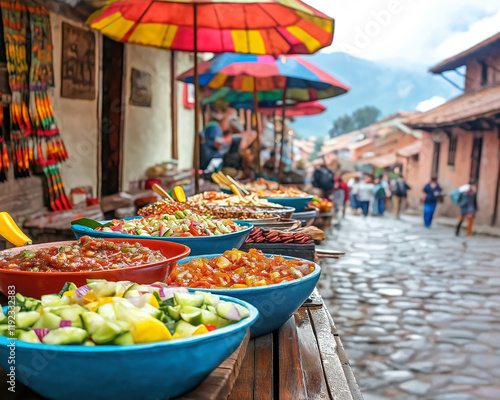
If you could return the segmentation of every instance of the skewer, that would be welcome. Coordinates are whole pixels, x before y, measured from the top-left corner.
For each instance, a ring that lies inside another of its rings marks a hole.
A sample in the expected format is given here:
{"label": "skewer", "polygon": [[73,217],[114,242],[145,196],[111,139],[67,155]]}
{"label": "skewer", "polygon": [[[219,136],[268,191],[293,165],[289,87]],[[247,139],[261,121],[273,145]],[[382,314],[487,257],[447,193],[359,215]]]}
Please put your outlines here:
{"label": "skewer", "polygon": [[168,193],[168,192],[159,185],[155,183],[152,188],[153,190],[154,191],[161,196],[171,202],[175,202],[175,201]]}
{"label": "skewer", "polygon": [[232,178],[231,176],[227,175],[226,174],[226,178],[234,185],[245,195],[251,194],[250,193],[243,185]]}

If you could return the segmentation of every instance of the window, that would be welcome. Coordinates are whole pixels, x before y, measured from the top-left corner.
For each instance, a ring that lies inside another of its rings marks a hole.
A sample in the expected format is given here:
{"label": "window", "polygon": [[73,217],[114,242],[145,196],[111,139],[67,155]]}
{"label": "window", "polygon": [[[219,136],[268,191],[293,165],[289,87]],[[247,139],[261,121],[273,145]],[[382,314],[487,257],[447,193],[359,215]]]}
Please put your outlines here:
{"label": "window", "polygon": [[471,156],[471,160],[470,181],[473,182],[478,182],[480,173],[481,158],[482,154],[483,138],[481,137],[476,137],[473,141],[473,147]]}
{"label": "window", "polygon": [[481,86],[484,86],[488,84],[488,66],[485,61],[480,61],[481,69]]}
{"label": "window", "polygon": [[449,139],[448,161],[448,166],[453,167],[455,166],[456,153],[457,149],[457,137],[452,135]]}
{"label": "window", "polygon": [[440,154],[441,148],[441,143],[439,142],[434,142],[434,147],[432,161],[431,177],[438,177],[439,171]]}

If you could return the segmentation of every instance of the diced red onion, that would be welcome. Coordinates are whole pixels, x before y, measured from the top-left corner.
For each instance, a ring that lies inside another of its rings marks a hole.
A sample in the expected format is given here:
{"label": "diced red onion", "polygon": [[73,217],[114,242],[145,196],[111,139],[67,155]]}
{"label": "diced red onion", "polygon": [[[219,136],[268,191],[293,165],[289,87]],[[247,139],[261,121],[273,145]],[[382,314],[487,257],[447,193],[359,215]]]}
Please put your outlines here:
{"label": "diced red onion", "polygon": [[87,293],[91,290],[90,289],[87,284],[76,289],[75,292],[77,298],[81,298]]}
{"label": "diced red onion", "polygon": [[45,328],[36,328],[32,330],[36,333],[36,334],[39,340],[42,341],[43,337],[47,335],[50,331],[49,329]]}
{"label": "diced red onion", "polygon": [[151,284],[150,287],[162,288],[165,286],[158,284]]}
{"label": "diced red onion", "polygon": [[224,316],[226,319],[234,321],[239,321],[241,320],[241,316],[239,311],[235,305],[233,304],[232,304],[227,311]]}
{"label": "diced red onion", "polygon": [[61,320],[60,324],[60,328],[67,327],[71,327],[71,321],[67,320]]}

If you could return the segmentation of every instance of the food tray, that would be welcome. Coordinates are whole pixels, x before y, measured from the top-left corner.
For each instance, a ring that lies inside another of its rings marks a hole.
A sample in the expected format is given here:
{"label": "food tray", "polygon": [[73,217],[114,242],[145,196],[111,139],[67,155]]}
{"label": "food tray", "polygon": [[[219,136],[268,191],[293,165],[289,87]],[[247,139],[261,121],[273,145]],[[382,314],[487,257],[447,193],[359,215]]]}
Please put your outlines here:
{"label": "food tray", "polygon": [[256,249],[261,251],[265,254],[271,254],[280,255],[297,258],[301,258],[313,262],[315,261],[315,244],[280,243],[244,243],[240,248],[241,251],[247,252],[251,249]]}

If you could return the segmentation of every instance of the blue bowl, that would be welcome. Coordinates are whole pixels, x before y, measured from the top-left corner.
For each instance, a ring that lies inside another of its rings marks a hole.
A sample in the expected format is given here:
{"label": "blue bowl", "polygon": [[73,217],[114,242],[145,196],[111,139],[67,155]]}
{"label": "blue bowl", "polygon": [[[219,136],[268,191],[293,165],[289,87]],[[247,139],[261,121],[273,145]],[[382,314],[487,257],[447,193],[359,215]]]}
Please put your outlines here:
{"label": "blue bowl", "polygon": [[[96,231],[88,227],[76,224],[71,226],[72,231],[78,239],[83,236],[89,236],[99,238],[121,238],[140,239],[172,242],[182,244],[188,246],[191,250],[191,255],[201,255],[211,253],[221,253],[234,248],[239,249],[245,241],[253,227],[251,223],[240,221],[234,221],[239,225],[247,227],[239,232],[232,233],[216,236],[192,237],[154,237],[131,235],[112,232],[104,232]],[[131,217],[124,220],[138,219],[143,217]],[[106,223],[110,221],[101,221],[101,223]]]}
{"label": "blue bowl", "polygon": [[312,194],[311,196],[299,197],[280,198],[278,197],[267,197],[261,198],[271,202],[279,204],[286,207],[291,207],[295,208],[295,212],[301,212],[307,207],[309,203],[313,198]]}
{"label": "blue bowl", "polygon": [[236,302],[250,309],[250,316],[238,323],[204,334],[176,340],[124,346],[113,346],[107,345],[91,347],[72,345],[49,345],[28,343],[0,336],[0,365],[9,373],[11,365],[8,361],[11,350],[8,345],[15,343],[15,378],[19,381],[44,397],[56,400],[120,399],[125,400],[143,399],[148,400],[173,398],[192,389],[204,379],[220,364],[235,351],[242,342],[249,328],[258,319],[258,312],[256,308],[240,300],[221,296],[222,299]]}
{"label": "blue bowl", "polygon": [[[196,290],[209,292],[220,295],[230,296],[247,302],[255,306],[259,311],[259,319],[252,327],[250,331],[253,338],[269,333],[282,326],[301,306],[308,297],[313,291],[319,279],[321,272],[321,267],[315,263],[315,270],[305,277],[295,280],[272,285],[249,288],[227,289],[212,289],[196,288]],[[187,257],[178,261],[178,264],[182,264],[199,257]],[[210,254],[202,257],[209,258],[220,256],[222,254]],[[287,259],[298,259],[296,258],[283,256]],[[310,261],[299,259],[307,263],[311,263]],[[276,255],[267,255],[271,257]]]}

